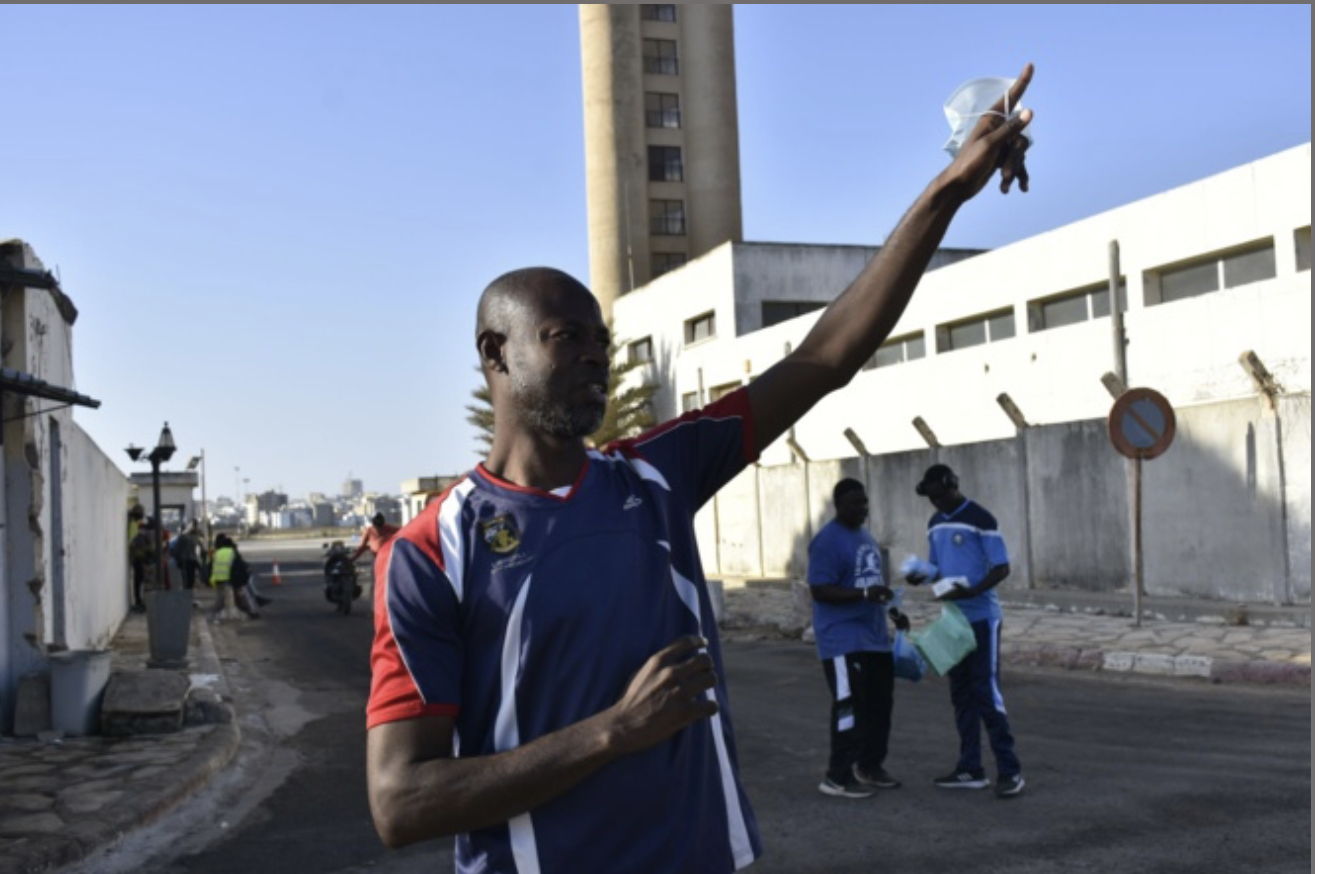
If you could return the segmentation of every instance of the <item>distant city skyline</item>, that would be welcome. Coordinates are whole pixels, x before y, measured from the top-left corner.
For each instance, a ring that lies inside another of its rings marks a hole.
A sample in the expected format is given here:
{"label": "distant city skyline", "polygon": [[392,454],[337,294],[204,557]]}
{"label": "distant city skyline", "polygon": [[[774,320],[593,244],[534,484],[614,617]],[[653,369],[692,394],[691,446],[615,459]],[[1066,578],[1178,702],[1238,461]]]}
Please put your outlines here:
{"label": "distant city skyline", "polygon": [[[13,88],[6,108],[24,130],[0,143],[7,174],[0,237],[27,240],[79,309],[72,340],[77,390],[103,402],[73,415],[123,473],[141,472],[122,449],[151,444],[167,420],[179,446],[171,470],[205,450],[209,495],[280,487],[291,495],[335,491],[349,469],[367,491],[397,495],[405,479],[460,474],[480,458],[464,409],[478,383],[473,336],[476,297],[491,278],[516,267],[544,263],[588,279],[584,114],[578,8],[551,6],[102,6],[8,5],[0,8],[0,30],[15,35],[0,63]],[[1016,75],[1027,61],[1038,71],[1025,103],[1036,111],[1029,195],[985,193],[957,217],[943,245],[970,249],[1002,246],[1306,143],[1312,137],[1312,7],[1301,5],[1118,5],[968,6],[752,4],[733,8],[743,233],[747,241],[878,245],[927,181],[946,165],[943,101],[966,79]]]}

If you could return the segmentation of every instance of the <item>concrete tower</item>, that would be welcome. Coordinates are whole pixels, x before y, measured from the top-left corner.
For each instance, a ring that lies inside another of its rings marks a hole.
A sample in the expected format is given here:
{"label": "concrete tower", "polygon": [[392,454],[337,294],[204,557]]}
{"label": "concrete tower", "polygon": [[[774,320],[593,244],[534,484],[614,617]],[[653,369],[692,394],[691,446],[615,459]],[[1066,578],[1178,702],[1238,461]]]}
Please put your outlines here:
{"label": "concrete tower", "polygon": [[732,5],[581,4],[580,8],[591,286],[607,319],[616,298],[726,241],[741,241],[742,231]]}

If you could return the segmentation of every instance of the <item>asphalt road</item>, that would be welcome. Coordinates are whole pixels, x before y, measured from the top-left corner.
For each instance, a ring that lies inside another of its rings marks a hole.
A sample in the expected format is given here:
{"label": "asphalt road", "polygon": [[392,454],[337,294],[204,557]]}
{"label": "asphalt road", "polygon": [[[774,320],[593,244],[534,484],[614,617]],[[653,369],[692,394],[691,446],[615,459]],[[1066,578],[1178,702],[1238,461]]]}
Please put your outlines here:
{"label": "asphalt road", "polygon": [[[1006,671],[1004,693],[1028,784],[1024,797],[1000,801],[987,792],[938,790],[929,782],[954,764],[956,738],[944,681],[900,682],[888,769],[906,785],[860,802],[829,798],[815,791],[827,757],[827,696],[813,648],[792,642],[728,643],[725,653],[743,773],[767,848],[754,872],[854,872],[895,871],[1039,874],[1058,872],[1309,872],[1312,858],[1312,697],[1306,690],[1210,685],[1202,682],[1055,671]],[[263,575],[278,560],[283,585],[264,589],[277,600],[259,621],[223,626],[214,634],[239,700],[245,739],[238,763],[211,789],[123,851],[123,870],[166,872],[411,872],[452,870],[451,841],[388,852],[373,834],[365,797],[363,708],[367,689],[371,618],[366,598],[352,616],[338,616],[320,592],[318,544],[267,548],[250,542],[242,550]]]}

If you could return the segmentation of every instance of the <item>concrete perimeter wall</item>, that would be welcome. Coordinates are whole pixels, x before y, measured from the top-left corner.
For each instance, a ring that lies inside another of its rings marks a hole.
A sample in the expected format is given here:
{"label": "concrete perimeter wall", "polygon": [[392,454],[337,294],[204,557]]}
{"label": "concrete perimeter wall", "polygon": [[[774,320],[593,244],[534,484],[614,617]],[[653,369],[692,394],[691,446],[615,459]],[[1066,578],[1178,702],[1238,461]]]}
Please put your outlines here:
{"label": "concrete perimeter wall", "polygon": [[[1133,591],[1132,490],[1133,465],[1112,449],[1105,419],[1029,427],[1013,438],[891,454],[749,468],[715,497],[697,519],[708,576],[804,579],[810,538],[832,516],[831,489],[838,479],[851,476],[866,483],[872,509],[868,527],[895,564],[908,554],[926,555],[926,523],[933,509],[913,488],[927,466],[937,461],[949,464],[960,476],[963,491],[997,517],[1011,556],[1012,572],[1004,589],[1066,589],[1109,593]],[[1311,603],[1313,583],[1312,514],[1312,402],[1308,393],[1279,398],[1275,414],[1261,398],[1178,408],[1176,441],[1162,457],[1142,463],[1144,591],[1151,596],[1183,596],[1266,604]]]}
{"label": "concrete perimeter wall", "polygon": [[66,564],[66,644],[72,649],[105,647],[117,632],[130,604],[130,582],[127,558],[126,517],[131,484],[119,469],[79,426],[70,429],[65,481],[68,522],[65,538],[68,556]]}

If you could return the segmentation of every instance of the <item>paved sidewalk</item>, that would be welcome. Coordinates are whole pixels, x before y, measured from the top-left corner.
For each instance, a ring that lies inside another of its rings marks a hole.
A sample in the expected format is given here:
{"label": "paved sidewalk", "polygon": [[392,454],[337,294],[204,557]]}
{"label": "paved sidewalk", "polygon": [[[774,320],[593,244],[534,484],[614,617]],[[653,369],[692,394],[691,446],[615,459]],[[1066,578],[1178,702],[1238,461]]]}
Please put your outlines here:
{"label": "paved sidewalk", "polygon": [[[238,725],[231,720],[217,724],[193,724],[176,733],[120,738],[0,738],[0,874],[31,874],[58,869],[119,841],[127,832],[151,823],[192,794],[228,765],[239,747]],[[1009,670],[1017,666],[1154,674],[1191,682],[1247,682],[1312,687],[1312,613],[1310,608],[1250,608],[1248,625],[1238,607],[1164,602],[1145,603],[1146,618],[1138,628],[1123,602],[1052,594],[1036,606],[1005,596],[1003,660]],[[727,580],[722,587],[723,640],[776,639],[800,647],[809,617],[808,591],[785,581],[749,584]],[[194,687],[208,688],[226,704],[232,700],[210,633],[208,604],[199,599],[194,609],[188,673]],[[143,670],[148,652],[145,616],[131,614],[112,643],[114,672]],[[941,606],[909,588],[905,608],[917,628],[937,617]]]}
{"label": "paved sidewalk", "polygon": [[[1142,624],[1136,626],[1130,598],[1057,592],[1012,594],[1001,593],[1004,609],[1001,662],[1008,668],[1021,666],[1136,673],[1211,681],[1312,686],[1313,616],[1310,606],[1245,608],[1239,605],[1172,599],[1144,599]],[[731,580],[724,582],[723,638],[777,638],[811,641],[809,595],[803,583],[778,580],[750,582]],[[906,587],[905,610],[916,629],[936,619],[942,608],[926,591]]]}
{"label": "paved sidewalk", "polygon": [[[229,710],[229,722],[187,725],[179,732],[125,737],[84,737],[0,738],[0,874],[28,874],[58,870],[122,839],[125,834],[156,820],[201,788],[230,762],[239,747],[240,731]],[[193,688],[208,688],[224,702],[231,700],[206,618],[210,613],[199,598],[194,609],[188,655],[189,675]],[[112,643],[112,673],[145,670],[149,649],[145,614],[129,614]]]}

